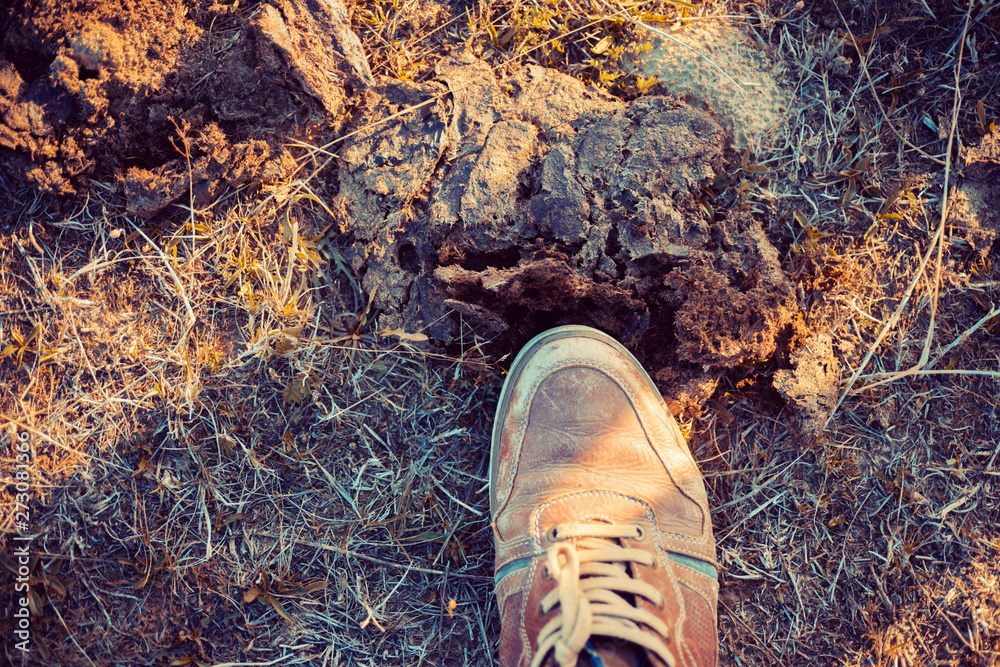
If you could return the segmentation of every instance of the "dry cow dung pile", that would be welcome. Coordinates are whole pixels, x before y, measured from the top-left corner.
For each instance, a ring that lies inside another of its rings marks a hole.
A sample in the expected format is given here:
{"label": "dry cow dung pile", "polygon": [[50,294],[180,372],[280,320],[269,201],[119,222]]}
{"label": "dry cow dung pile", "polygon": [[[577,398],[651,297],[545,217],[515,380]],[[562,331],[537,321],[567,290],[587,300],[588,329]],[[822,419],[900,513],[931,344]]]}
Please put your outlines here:
{"label": "dry cow dung pile", "polygon": [[[720,172],[726,135],[710,117],[662,97],[646,97],[627,104],[587,88],[569,76],[529,66],[508,82],[509,92],[502,91],[488,66],[467,54],[443,58],[437,68],[439,82],[421,85],[390,84],[369,92],[364,112],[354,126],[360,132],[340,150],[339,195],[352,263],[386,312],[396,313],[401,326],[424,330],[445,344],[455,336],[454,311],[473,321],[479,330],[519,341],[547,325],[582,321],[612,332],[638,351],[677,409],[697,405],[711,394],[722,372],[744,362],[773,356],[797,309],[792,286],[782,271],[777,251],[755,219],[735,214],[710,222],[695,201],[702,188]],[[403,107],[428,103],[402,120],[377,126],[373,123]]]}
{"label": "dry cow dung pile", "polygon": [[341,245],[387,325],[428,332],[432,344],[447,346],[457,339],[459,317],[510,349],[545,326],[573,322],[593,324],[617,336],[638,353],[676,411],[699,407],[729,368],[785,352],[797,307],[794,291],[759,220],[735,211],[708,217],[696,199],[723,167],[726,132],[707,114],[665,97],[644,97],[627,104],[554,71],[529,65],[500,84],[488,65],[465,52],[442,57],[434,81],[417,84],[374,80],[342,4],[336,0],[275,0],[261,5],[248,20],[189,13],[173,4],[144,1],[131,18],[100,10],[59,15],[55,2],[28,18],[7,16],[3,53],[20,55],[0,61],[0,157],[4,170],[62,196],[80,193],[93,179],[109,184],[126,198],[129,212],[149,217],[171,215],[194,192],[194,206],[202,206],[226,188],[287,178],[295,164],[282,139],[320,122],[329,137],[353,133],[339,145],[335,168],[321,175],[334,190]]}

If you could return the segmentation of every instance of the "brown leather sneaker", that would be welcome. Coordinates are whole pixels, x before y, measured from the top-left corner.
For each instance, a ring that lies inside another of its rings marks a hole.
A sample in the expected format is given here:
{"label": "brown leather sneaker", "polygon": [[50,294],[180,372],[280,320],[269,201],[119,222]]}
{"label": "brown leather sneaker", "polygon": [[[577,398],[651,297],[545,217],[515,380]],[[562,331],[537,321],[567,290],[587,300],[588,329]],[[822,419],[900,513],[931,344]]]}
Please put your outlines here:
{"label": "brown leather sneaker", "polygon": [[611,337],[585,326],[565,326],[547,331],[530,341],[515,359],[501,393],[493,430],[490,469],[490,499],[496,549],[495,584],[501,618],[500,661],[506,667],[594,665],[715,666],[717,659],[717,562],[707,499],[701,474],[677,426],[648,375],[630,353]]}

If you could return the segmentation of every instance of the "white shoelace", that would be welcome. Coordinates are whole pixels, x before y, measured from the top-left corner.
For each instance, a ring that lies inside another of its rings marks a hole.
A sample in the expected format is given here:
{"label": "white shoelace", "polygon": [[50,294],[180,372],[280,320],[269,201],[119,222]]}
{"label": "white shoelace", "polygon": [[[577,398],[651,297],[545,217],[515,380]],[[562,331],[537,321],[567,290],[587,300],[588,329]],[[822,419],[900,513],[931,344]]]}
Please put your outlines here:
{"label": "white shoelace", "polygon": [[666,624],[650,611],[636,608],[619,593],[645,598],[659,607],[664,603],[663,594],[650,584],[633,578],[628,574],[627,563],[635,563],[650,566],[654,564],[653,556],[643,550],[621,546],[617,539],[642,537],[641,529],[636,526],[626,526],[593,523],[589,524],[566,524],[555,527],[556,538],[563,541],[550,547],[547,557],[548,572],[557,582],[556,588],[542,598],[541,609],[546,614],[558,605],[561,613],[542,628],[538,637],[538,649],[530,667],[539,667],[551,649],[560,667],[575,667],[580,652],[592,635],[600,635],[632,642],[656,654],[668,665],[673,667],[674,662],[664,642],[670,635]]}

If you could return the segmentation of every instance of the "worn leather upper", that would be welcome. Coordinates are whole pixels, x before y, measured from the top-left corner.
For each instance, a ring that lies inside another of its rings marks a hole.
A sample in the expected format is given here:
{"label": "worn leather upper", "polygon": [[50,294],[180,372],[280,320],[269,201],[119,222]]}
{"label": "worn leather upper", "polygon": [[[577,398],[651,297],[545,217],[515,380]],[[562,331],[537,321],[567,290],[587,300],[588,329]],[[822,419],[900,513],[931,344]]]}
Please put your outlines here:
{"label": "worn leather upper", "polygon": [[[538,603],[555,585],[544,567],[553,527],[566,523],[620,523],[641,526],[641,539],[621,539],[622,546],[646,550],[653,556],[654,566],[631,565],[632,576],[651,583],[665,595],[662,609],[636,595],[635,604],[656,613],[670,629],[667,645],[677,665],[706,667],[717,664],[717,563],[708,506],[701,474],[675,422],[648,376],[634,358],[610,337],[585,327],[562,327],[536,337],[515,360],[502,393],[494,427],[490,477],[490,492],[496,550],[496,590],[502,622],[500,654],[502,665],[528,665],[536,649],[539,631],[558,610],[541,615]],[[651,654],[652,665],[665,664]],[[601,637],[591,640],[600,649]]]}

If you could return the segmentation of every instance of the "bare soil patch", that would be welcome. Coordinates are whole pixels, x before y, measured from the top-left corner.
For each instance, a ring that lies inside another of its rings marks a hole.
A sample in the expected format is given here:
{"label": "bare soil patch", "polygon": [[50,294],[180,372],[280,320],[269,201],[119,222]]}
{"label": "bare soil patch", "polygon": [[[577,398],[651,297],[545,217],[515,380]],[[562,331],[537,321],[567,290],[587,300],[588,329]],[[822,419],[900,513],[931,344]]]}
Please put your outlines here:
{"label": "bare soil patch", "polygon": [[[287,136],[343,126],[347,99],[373,79],[342,5],[319,2],[309,8],[286,3],[268,4],[248,22],[230,6],[160,2],[127,3],[105,2],[66,3],[25,0],[5,11],[0,134],[5,166],[14,178],[34,185],[42,192],[69,195],[88,192],[91,178],[115,188],[127,197],[129,211],[145,216],[155,213],[191,193],[196,207],[208,206],[227,187],[283,179],[294,165],[283,144]],[[327,72],[339,75],[336,84]]]}

